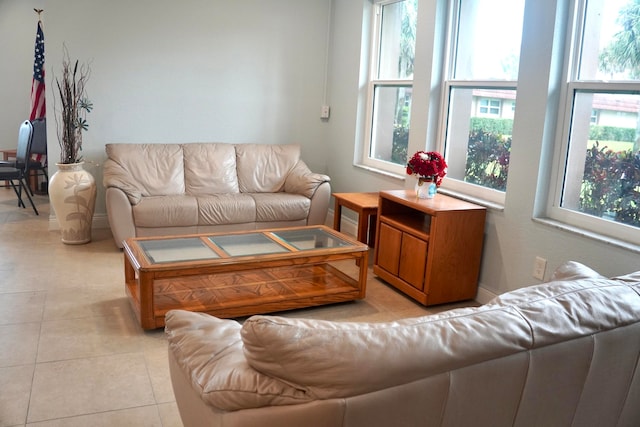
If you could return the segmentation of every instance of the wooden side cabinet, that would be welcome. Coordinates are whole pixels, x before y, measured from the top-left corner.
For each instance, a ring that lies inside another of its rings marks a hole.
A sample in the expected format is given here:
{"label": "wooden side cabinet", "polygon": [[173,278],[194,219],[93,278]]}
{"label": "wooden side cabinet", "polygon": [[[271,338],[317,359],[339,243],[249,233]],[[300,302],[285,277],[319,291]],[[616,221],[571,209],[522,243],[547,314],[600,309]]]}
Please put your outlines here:
{"label": "wooden side cabinet", "polygon": [[378,276],[410,297],[425,305],[432,305],[472,299],[476,296],[483,243],[486,212],[484,207],[440,194],[432,199],[417,199],[413,190],[380,191],[373,272]]}

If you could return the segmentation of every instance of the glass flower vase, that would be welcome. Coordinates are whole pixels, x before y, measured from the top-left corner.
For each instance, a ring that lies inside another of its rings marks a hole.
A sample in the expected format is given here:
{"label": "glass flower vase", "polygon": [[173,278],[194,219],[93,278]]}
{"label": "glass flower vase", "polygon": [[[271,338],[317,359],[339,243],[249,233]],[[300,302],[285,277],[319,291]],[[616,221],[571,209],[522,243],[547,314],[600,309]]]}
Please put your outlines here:
{"label": "glass flower vase", "polygon": [[430,178],[423,177],[419,177],[416,181],[415,190],[417,198],[422,199],[429,199],[434,198],[437,191],[437,186],[435,182]]}

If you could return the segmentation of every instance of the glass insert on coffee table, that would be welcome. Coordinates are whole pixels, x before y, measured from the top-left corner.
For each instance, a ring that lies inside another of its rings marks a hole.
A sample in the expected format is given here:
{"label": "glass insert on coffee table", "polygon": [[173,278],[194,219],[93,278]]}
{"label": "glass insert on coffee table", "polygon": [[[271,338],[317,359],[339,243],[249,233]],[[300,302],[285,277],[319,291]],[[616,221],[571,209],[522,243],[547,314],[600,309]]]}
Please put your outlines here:
{"label": "glass insert on coffee table", "polygon": [[[126,239],[124,246],[125,290],[143,329],[152,329],[164,326],[164,316],[170,309],[181,309],[208,313],[220,317],[237,317],[281,311],[364,298],[366,289],[368,246],[323,225],[280,229],[181,236]],[[335,261],[355,259],[359,267],[357,277],[353,277],[337,268]]]}

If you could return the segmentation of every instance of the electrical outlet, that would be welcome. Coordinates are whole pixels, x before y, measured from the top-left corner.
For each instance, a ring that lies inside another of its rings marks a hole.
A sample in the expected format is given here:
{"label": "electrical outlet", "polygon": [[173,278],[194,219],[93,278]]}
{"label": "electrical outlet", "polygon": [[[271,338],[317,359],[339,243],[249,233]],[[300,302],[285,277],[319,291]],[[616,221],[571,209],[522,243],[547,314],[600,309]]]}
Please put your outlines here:
{"label": "electrical outlet", "polygon": [[324,119],[328,119],[330,115],[330,107],[327,105],[323,105],[321,108],[321,118]]}
{"label": "electrical outlet", "polygon": [[545,273],[547,260],[538,256],[535,259],[533,274],[533,277],[539,280],[544,280],[544,275]]}

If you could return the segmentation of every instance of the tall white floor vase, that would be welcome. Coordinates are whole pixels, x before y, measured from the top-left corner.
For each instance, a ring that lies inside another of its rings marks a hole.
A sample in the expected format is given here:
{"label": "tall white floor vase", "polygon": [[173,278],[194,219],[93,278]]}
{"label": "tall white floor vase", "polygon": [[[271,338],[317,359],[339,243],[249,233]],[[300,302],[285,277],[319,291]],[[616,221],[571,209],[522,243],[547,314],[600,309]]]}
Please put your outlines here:
{"label": "tall white floor vase", "polygon": [[83,162],[68,164],[57,163],[58,171],[49,179],[49,195],[61,232],[62,242],[66,244],[84,244],[91,241],[91,232],[96,196],[96,185],[94,177],[83,168]]}

